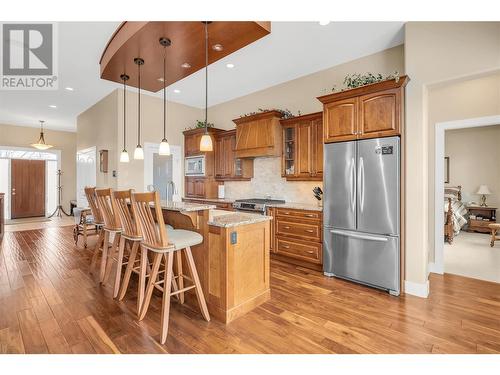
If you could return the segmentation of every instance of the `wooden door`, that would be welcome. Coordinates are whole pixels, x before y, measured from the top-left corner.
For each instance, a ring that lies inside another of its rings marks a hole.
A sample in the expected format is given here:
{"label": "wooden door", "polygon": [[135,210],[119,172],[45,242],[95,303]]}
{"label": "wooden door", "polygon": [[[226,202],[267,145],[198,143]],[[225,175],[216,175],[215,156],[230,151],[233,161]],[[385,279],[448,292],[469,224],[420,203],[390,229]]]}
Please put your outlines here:
{"label": "wooden door", "polygon": [[33,160],[11,159],[11,218],[19,218],[45,216],[45,160]]}
{"label": "wooden door", "polygon": [[323,123],[322,116],[317,119],[313,119],[311,124],[312,134],[312,177],[322,177],[323,173]]}
{"label": "wooden door", "polygon": [[354,140],[357,138],[358,106],[358,98],[349,98],[346,99],[324,104],[324,142],[328,143],[331,142]]}
{"label": "wooden door", "polygon": [[224,152],[223,151],[224,159],[224,174],[223,172],[224,177],[229,178],[234,177],[234,172],[235,168],[234,163],[235,163],[234,152],[233,150],[235,145],[235,135],[233,136],[227,136],[222,138],[222,144]]}
{"label": "wooden door", "polygon": [[399,114],[401,110],[401,100],[400,89],[392,89],[369,94],[359,97],[359,138],[372,138],[396,135],[400,135],[400,121]]}
{"label": "wooden door", "polygon": [[297,135],[296,140],[297,144],[296,167],[296,171],[295,175],[298,177],[310,177],[312,172],[311,166],[312,148],[312,130],[310,121],[303,121],[298,124],[297,129]]}

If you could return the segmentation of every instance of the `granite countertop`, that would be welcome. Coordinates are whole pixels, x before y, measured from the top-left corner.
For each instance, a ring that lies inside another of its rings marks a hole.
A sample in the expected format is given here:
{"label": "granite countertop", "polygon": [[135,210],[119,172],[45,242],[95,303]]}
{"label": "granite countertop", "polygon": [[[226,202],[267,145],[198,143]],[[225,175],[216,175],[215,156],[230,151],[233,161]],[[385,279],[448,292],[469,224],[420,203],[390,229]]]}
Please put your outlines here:
{"label": "granite countertop", "polygon": [[266,206],[271,207],[283,208],[294,209],[305,210],[318,211],[323,211],[323,207],[321,205],[321,207],[316,204],[303,203],[285,202],[286,203],[278,204],[270,204]]}
{"label": "granite countertop", "polygon": [[163,201],[161,201],[161,205],[162,209],[173,211],[180,211],[189,212],[207,210],[215,209],[216,207],[215,205],[205,204],[201,204],[185,202]]}
{"label": "granite countertop", "polygon": [[224,199],[216,198],[197,198],[185,197],[182,199],[185,199],[191,201],[201,201],[206,202],[225,203],[230,203],[230,204],[234,203],[234,200],[232,199],[222,198]]}
{"label": "granite countertop", "polygon": [[211,210],[208,225],[216,226],[225,228],[258,223],[271,220],[273,218],[270,216],[257,214],[236,212],[228,213],[228,211],[218,210]]}

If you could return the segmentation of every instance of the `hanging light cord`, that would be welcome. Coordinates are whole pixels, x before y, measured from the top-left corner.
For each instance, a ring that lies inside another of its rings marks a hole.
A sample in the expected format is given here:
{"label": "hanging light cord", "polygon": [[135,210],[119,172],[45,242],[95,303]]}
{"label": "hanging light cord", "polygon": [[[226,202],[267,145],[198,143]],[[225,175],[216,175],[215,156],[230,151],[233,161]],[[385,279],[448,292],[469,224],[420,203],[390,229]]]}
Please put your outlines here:
{"label": "hanging light cord", "polygon": [[141,136],[141,117],[140,113],[141,107],[141,75],[140,73],[141,69],[141,65],[139,62],[138,67],[138,146],[141,144],[140,139],[141,139],[140,134]]}
{"label": "hanging light cord", "polygon": [[207,125],[208,117],[208,21],[206,21],[205,24],[205,134],[208,134],[208,123]]}
{"label": "hanging light cord", "polygon": [[123,81],[123,91],[124,89],[123,98],[123,104],[124,110],[123,117],[124,115],[123,124],[123,150],[127,149],[126,148],[126,119],[125,115],[126,107],[126,79],[124,76]]}
{"label": "hanging light cord", "polygon": [[166,111],[167,101],[166,84],[167,86],[166,77],[166,45],[164,48],[163,67],[163,76],[164,82],[163,93],[164,105],[163,112],[164,126],[163,139],[166,140]]}

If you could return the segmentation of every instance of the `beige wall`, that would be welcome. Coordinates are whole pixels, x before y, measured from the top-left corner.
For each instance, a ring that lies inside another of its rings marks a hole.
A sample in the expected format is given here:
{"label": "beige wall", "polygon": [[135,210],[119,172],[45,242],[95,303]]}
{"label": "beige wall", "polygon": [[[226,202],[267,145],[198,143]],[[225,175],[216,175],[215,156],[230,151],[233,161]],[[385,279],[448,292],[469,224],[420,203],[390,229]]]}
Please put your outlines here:
{"label": "beige wall", "polygon": [[[209,118],[218,128],[231,129],[235,127],[232,120],[245,113],[255,111],[259,108],[273,108],[290,109],[295,115],[299,111],[303,114],[321,111],[323,106],[315,97],[330,93],[333,86],[341,89],[344,78],[347,74],[371,72],[375,73],[390,74],[395,71],[404,72],[404,58],[402,45],[343,64],[247,95],[209,108]],[[254,172],[254,178],[248,182],[226,182],[226,197],[235,199],[242,198],[271,196],[277,198],[282,198],[288,201],[304,203],[317,204],[311,191],[314,186],[322,186],[322,182],[288,182],[281,177],[281,158],[255,159]]]}
{"label": "beige wall", "polygon": [[81,150],[95,146],[99,156],[99,150],[108,150],[108,173],[103,173],[99,171],[99,160],[96,164],[96,185],[99,187],[109,187],[116,188],[117,184],[116,178],[112,177],[112,171],[117,169],[117,159],[115,156],[118,151],[118,92],[116,90],[82,113],[77,118],[77,150]]}
{"label": "beige wall", "polygon": [[[72,132],[57,131],[49,130],[44,130],[46,142],[53,145],[53,150],[61,150],[61,169],[63,173],[61,179],[61,183],[63,187],[62,194],[62,204],[66,211],[69,212],[69,201],[76,198],[76,134]],[[25,127],[6,125],[0,124],[0,146],[21,147],[25,147],[29,148],[31,144],[38,140],[40,132],[40,128]]]}
{"label": "beige wall", "polygon": [[407,142],[406,183],[406,280],[420,285],[427,283],[427,273],[429,238],[429,221],[434,212],[429,212],[429,186],[432,174],[429,167],[429,150],[431,149],[429,131],[429,108],[432,104],[429,99],[429,86],[437,83],[462,79],[490,71],[494,71],[500,69],[500,23],[448,22],[408,22],[405,27],[405,70],[411,80],[407,87],[406,108],[406,138]]}
{"label": "beige wall", "polygon": [[487,196],[487,202],[489,206],[498,207],[500,199],[500,125],[456,130],[450,130],[445,132],[445,155],[450,158],[450,185],[455,186],[462,185],[462,200],[466,203],[472,201],[479,203],[481,198],[476,193],[479,185],[486,184],[493,195]]}

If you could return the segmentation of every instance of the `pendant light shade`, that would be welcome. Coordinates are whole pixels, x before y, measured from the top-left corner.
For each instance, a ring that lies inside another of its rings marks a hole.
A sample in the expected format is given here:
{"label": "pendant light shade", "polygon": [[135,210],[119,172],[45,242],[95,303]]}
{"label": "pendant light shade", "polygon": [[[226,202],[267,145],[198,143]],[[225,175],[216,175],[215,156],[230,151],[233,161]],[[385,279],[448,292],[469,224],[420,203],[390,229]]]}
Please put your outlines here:
{"label": "pendant light shade", "polygon": [[138,67],[138,140],[137,145],[134,152],[134,159],[139,160],[144,160],[144,153],[140,142],[141,138],[141,66],[144,65],[144,60],[141,58],[134,58],[134,62]]}
{"label": "pendant light shade", "polygon": [[31,144],[31,146],[37,149],[41,150],[45,150],[49,149],[53,147],[52,145],[46,144],[44,137],[44,133],[43,128],[44,121],[42,120],[40,120],[40,127],[41,129],[39,138],[37,142],[38,143]]}
{"label": "pendant light shade", "polygon": [[205,28],[205,132],[200,141],[200,151],[204,151],[208,152],[213,151],[213,145],[211,136],[208,133],[208,26],[212,21],[203,21]]}
{"label": "pendant light shade", "polygon": [[164,48],[163,65],[163,138],[160,144],[159,149],[159,155],[167,156],[170,155],[170,146],[167,140],[166,134],[167,120],[167,92],[166,88],[167,84],[166,71],[167,64],[166,57],[166,48],[171,45],[171,40],[162,36],[159,41]]}
{"label": "pendant light shade", "polygon": [[126,149],[126,82],[129,78],[129,76],[125,74],[123,74],[119,77],[122,79],[123,83],[123,149],[120,155],[120,162],[127,163],[129,162],[129,157],[128,153]]}

